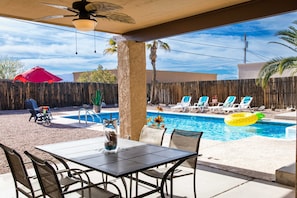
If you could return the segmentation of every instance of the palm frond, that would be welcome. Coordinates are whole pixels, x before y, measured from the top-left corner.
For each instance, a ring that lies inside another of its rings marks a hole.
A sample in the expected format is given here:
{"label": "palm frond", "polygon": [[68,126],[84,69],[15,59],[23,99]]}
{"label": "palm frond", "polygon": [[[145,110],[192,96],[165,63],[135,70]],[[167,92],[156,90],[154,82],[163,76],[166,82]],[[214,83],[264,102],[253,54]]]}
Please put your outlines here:
{"label": "palm frond", "polygon": [[278,70],[281,75],[285,69],[286,70],[287,70],[295,68],[297,69],[297,57],[286,57],[288,58],[283,58],[280,62]]}
{"label": "palm frond", "polygon": [[[269,80],[273,75],[277,73],[281,74],[286,70],[292,70],[293,74],[297,73],[297,57],[293,55],[293,57],[282,58],[282,57],[275,58],[267,62],[261,69],[258,74],[258,78],[256,79],[256,83],[257,85],[261,85],[262,88],[265,88]],[[290,26],[287,30],[282,30],[277,32],[276,35],[280,37],[279,38],[287,43],[287,44],[279,42],[269,42],[284,46],[294,51],[295,52],[297,52],[297,30],[294,26]],[[297,20],[293,22],[293,23],[297,25]]]}
{"label": "palm frond", "polygon": [[[297,52],[297,30],[294,26],[290,26],[287,30],[282,30],[277,32],[276,34],[279,38],[287,43],[288,44],[286,44],[279,42],[268,42],[271,43],[282,45],[296,52]],[[295,24],[297,24],[297,21],[292,22]]]}

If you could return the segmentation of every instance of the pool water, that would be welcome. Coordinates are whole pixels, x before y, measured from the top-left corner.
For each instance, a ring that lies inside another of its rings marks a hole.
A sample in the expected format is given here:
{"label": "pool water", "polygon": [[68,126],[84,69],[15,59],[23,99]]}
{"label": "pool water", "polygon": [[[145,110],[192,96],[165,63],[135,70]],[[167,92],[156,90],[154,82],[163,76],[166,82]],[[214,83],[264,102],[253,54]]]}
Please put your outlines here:
{"label": "pool water", "polygon": [[[165,127],[167,128],[166,132],[171,133],[175,128],[178,129],[196,131],[204,131],[203,138],[212,140],[225,141],[237,140],[253,136],[262,136],[266,137],[283,139],[287,139],[286,132],[286,127],[296,125],[291,123],[261,121],[249,126],[241,127],[235,127],[226,125],[223,118],[185,114],[177,114],[160,112],[160,113],[151,112],[147,112],[147,118],[153,118],[160,114],[164,119]],[[95,120],[95,122],[102,122],[102,120],[111,118],[118,119],[120,113],[116,112],[112,112],[110,113],[100,113],[101,120]],[[78,120],[78,116],[65,116],[65,118],[76,119]],[[92,117],[88,115],[88,121],[92,121]],[[84,116],[81,117],[84,119]]]}

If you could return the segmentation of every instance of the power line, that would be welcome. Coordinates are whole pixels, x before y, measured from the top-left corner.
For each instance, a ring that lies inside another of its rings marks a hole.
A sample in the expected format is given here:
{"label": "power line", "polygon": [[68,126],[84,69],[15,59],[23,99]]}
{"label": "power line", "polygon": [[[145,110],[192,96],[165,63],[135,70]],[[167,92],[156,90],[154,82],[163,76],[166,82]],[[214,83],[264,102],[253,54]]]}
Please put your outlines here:
{"label": "power line", "polygon": [[269,58],[257,53],[253,52],[249,50],[246,51],[261,59],[265,61],[267,61],[268,58],[269,60]]}
{"label": "power line", "polygon": [[227,49],[227,48],[230,49],[241,49],[243,48],[231,47],[227,47],[222,45],[212,44],[201,43],[189,41],[185,41],[177,39],[170,39],[170,38],[167,40],[171,40],[185,43],[189,44],[193,44],[202,45],[216,47]]}
{"label": "power line", "polygon": [[197,53],[184,51],[178,50],[170,50],[172,51],[179,52],[183,53],[196,55],[201,56],[213,57],[214,58],[219,58],[232,60],[241,61],[241,59],[233,58],[218,56],[203,54],[201,54]]}

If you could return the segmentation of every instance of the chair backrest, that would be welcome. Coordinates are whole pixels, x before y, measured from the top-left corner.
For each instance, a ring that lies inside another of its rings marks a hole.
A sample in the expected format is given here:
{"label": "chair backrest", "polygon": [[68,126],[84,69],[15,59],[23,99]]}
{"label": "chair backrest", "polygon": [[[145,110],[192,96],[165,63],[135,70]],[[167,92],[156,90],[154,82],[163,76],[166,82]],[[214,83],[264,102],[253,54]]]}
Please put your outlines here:
{"label": "chair backrest", "polygon": [[[203,132],[189,131],[184,130],[174,129],[172,133],[169,147],[194,152],[198,153],[197,154],[198,156],[200,142]],[[185,161],[182,165],[188,167],[192,168],[196,168],[197,161],[197,157],[193,158],[191,158]]]}
{"label": "chair backrest", "polygon": [[243,97],[243,98],[240,103],[239,107],[242,108],[249,108],[251,103],[253,99],[254,98],[250,96],[247,96]]}
{"label": "chair backrest", "polygon": [[[31,182],[30,183],[29,177],[22,158],[20,154],[18,152],[11,148],[2,144],[0,144],[0,147],[3,149],[10,168],[12,175],[13,176],[16,189],[21,192],[28,197],[34,197],[34,194]],[[30,192],[22,190],[21,188],[18,188],[18,183],[19,183],[26,187]]]}
{"label": "chair backrest", "polygon": [[39,108],[37,104],[36,100],[35,100],[31,98],[29,100],[31,101],[33,108],[34,109],[38,109]]}
{"label": "chair backrest", "polygon": [[225,101],[223,105],[223,107],[232,107],[232,106],[234,103],[236,99],[236,96],[228,96]]}
{"label": "chair backrest", "polygon": [[27,151],[25,151],[25,153],[32,161],[41,189],[44,195],[46,195],[52,198],[64,198],[64,195],[62,194],[62,190],[55,170],[48,162],[37,157],[33,155]]}
{"label": "chair backrest", "polygon": [[207,96],[201,96],[198,101],[198,106],[199,106],[203,107],[208,106],[209,97]]}
{"label": "chair backrest", "polygon": [[181,99],[181,104],[185,106],[189,106],[191,102],[192,97],[190,96],[183,96],[182,101]]}
{"label": "chair backrest", "polygon": [[25,102],[25,108],[29,110],[39,111],[39,108],[36,101],[34,99],[30,98],[31,99],[26,99]]}
{"label": "chair backrest", "polygon": [[26,99],[25,102],[25,108],[29,110],[34,110],[32,102],[30,99]]}
{"label": "chair backrest", "polygon": [[139,139],[140,142],[142,142],[155,145],[161,146],[162,144],[163,139],[166,128],[161,129],[157,128],[153,128],[146,125],[145,124],[141,131]]}

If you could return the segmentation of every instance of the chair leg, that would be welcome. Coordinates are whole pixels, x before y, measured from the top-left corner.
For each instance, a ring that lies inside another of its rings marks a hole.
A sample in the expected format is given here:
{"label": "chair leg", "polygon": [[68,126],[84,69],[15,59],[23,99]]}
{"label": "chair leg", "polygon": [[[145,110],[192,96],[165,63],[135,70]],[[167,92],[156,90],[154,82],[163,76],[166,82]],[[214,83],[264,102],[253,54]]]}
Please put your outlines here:
{"label": "chair leg", "polygon": [[170,182],[170,197],[173,197],[173,179],[171,177]]}
{"label": "chair leg", "polygon": [[193,184],[194,194],[194,198],[196,198],[197,197],[196,192],[196,171],[194,171],[193,180]]}
{"label": "chair leg", "polygon": [[19,198],[19,193],[17,189],[16,190],[16,198]]}

